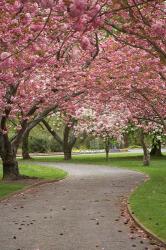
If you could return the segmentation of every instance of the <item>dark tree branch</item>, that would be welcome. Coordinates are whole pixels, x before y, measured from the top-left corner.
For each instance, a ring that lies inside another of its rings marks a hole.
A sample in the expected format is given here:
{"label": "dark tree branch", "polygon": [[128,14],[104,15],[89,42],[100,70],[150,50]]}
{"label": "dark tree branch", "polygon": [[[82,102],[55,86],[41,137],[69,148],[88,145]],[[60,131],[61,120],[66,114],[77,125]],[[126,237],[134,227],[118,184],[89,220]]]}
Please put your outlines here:
{"label": "dark tree branch", "polygon": [[56,141],[61,145],[63,145],[63,141],[59,135],[57,134],[55,130],[51,128],[51,127],[47,121],[43,119],[42,122],[46,128]]}

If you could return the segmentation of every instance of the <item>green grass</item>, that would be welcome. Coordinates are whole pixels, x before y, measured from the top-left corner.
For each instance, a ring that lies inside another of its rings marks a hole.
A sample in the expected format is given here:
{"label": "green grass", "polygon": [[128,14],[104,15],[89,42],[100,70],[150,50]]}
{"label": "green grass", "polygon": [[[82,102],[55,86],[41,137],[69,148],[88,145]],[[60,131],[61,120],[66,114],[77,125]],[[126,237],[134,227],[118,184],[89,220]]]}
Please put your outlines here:
{"label": "green grass", "polygon": [[[105,159],[105,154],[101,153],[102,154],[88,154],[80,155],[82,154],[74,155],[73,154],[73,159],[67,162],[72,163],[79,163],[92,164],[105,165],[109,165],[113,162],[118,160],[119,161],[123,161],[129,158],[132,159],[137,159],[141,160],[142,159],[142,155],[141,154],[133,153],[127,154],[129,153],[114,153],[110,154],[110,158],[109,162],[106,162]],[[53,162],[64,162],[63,157],[64,156],[38,156],[29,161],[33,162],[31,161]]]}
{"label": "green grass", "polygon": [[[152,159],[150,167],[142,167],[142,154],[135,154],[119,153],[117,154],[111,154],[110,160],[106,163],[104,154],[90,155],[81,155],[73,156],[73,160],[68,161],[74,163],[82,163],[103,165],[114,166],[139,171],[149,175],[150,180],[145,183],[137,188],[135,192],[131,195],[130,200],[131,208],[135,215],[142,224],[152,232],[165,241],[166,241],[166,156],[161,157]],[[62,162],[64,157],[55,157],[39,158],[35,157],[34,161],[38,160],[42,161],[53,162]]]}
{"label": "green grass", "polygon": [[[59,180],[64,178],[67,174],[67,172],[63,171],[64,170],[48,167],[42,166],[38,166],[34,164],[28,163],[24,163],[20,162],[20,173],[24,175],[26,175],[30,177],[37,177],[41,179],[52,180]],[[1,180],[0,185],[0,198],[8,195],[12,193],[22,189],[26,187],[28,185],[21,183],[20,184],[17,180],[17,184],[16,182],[7,183],[9,182],[2,182]],[[2,178],[2,168],[0,165],[0,178]]]}
{"label": "green grass", "polygon": [[11,193],[15,192],[24,188],[25,186],[26,185],[19,183],[21,184],[17,183],[18,184],[12,183],[4,183],[0,182],[0,198],[7,196]]}
{"label": "green grass", "polygon": [[63,178],[67,175],[67,174],[68,173],[63,170],[56,168],[49,167],[43,166],[39,166],[32,164],[27,163],[25,164],[21,164],[20,169],[20,173],[24,175],[26,175],[32,177],[37,177],[42,179],[53,180],[59,180]]}

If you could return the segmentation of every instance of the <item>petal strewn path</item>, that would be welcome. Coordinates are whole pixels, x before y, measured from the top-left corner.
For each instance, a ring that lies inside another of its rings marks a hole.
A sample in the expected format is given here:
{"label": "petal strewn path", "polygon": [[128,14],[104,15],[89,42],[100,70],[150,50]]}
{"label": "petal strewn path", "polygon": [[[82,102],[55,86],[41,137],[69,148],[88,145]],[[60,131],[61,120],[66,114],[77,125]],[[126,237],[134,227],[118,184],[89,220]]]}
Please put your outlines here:
{"label": "petal strewn path", "polygon": [[[23,194],[13,197],[6,201],[0,202],[0,249],[3,250],[97,250],[130,250],[135,249],[139,250],[148,249],[154,249],[147,240],[138,237],[132,240],[130,238],[130,231],[128,226],[124,224],[122,219],[117,220],[120,216],[120,206],[122,197],[127,195],[137,184],[144,180],[144,176],[142,174],[127,170],[106,167],[102,166],[86,165],[79,165],[59,163],[55,166],[64,169],[68,171],[70,175],[67,179],[55,183],[43,185]],[[46,163],[50,166],[54,166],[54,164]]]}

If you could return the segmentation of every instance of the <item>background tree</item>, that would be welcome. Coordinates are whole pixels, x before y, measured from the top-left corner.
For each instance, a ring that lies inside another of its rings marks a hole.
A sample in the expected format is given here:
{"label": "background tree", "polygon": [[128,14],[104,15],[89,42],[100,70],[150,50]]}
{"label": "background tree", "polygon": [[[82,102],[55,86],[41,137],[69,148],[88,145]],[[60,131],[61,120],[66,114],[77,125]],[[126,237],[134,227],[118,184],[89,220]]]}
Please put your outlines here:
{"label": "background tree", "polygon": [[[54,125],[50,125],[49,121],[43,120],[43,123],[46,128],[53,137],[60,145],[63,151],[64,155],[64,160],[70,160],[72,157],[72,148],[73,148],[75,144],[77,139],[74,133],[74,126],[76,122],[76,121],[73,117],[69,116],[68,117],[62,116],[61,119],[61,123],[58,119],[58,123],[60,122],[61,127],[61,134],[56,131],[59,124],[58,125],[54,123]],[[63,118],[63,122],[62,120]]]}

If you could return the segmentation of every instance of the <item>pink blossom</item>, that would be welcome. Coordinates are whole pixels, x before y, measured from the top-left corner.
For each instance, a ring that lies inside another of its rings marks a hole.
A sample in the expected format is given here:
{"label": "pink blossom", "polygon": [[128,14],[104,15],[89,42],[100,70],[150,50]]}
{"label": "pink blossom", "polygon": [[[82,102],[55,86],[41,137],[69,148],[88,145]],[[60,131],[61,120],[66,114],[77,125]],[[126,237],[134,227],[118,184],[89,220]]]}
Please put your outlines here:
{"label": "pink blossom", "polygon": [[40,2],[42,7],[45,8],[52,8],[54,3],[54,0],[41,0]]}
{"label": "pink blossom", "polygon": [[81,45],[82,49],[86,50],[90,45],[90,41],[89,41],[88,37],[86,37],[84,36],[81,41]]}
{"label": "pink blossom", "polygon": [[10,57],[10,53],[8,52],[2,52],[0,56],[1,60],[5,60],[6,58]]}
{"label": "pink blossom", "polygon": [[166,31],[165,26],[163,22],[164,21],[158,20],[152,25],[152,27],[155,33],[162,36],[163,35],[165,35]]}
{"label": "pink blossom", "polygon": [[87,4],[86,0],[85,1],[83,0],[75,0],[71,6],[70,11],[70,15],[73,17],[77,17],[81,16],[84,12]]}

